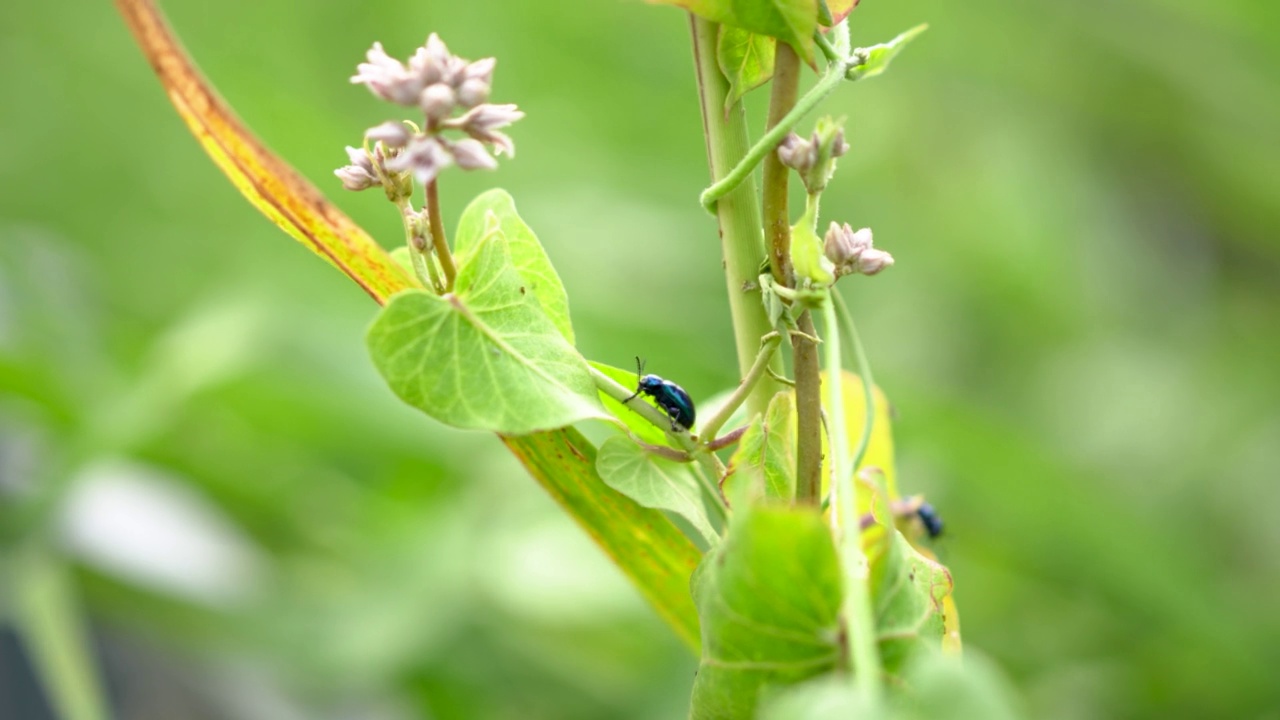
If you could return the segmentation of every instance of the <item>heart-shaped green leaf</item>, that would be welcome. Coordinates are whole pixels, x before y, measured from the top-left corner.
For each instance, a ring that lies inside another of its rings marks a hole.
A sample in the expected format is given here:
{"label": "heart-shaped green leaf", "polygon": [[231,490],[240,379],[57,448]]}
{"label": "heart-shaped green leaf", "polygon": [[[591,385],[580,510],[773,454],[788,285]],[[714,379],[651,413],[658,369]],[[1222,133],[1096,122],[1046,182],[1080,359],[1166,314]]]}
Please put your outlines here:
{"label": "heart-shaped green leaf", "polygon": [[729,462],[728,473],[724,482],[724,492],[735,508],[757,503],[762,499],[791,502],[795,492],[795,422],[793,394],[789,391],[776,393],[771,401],[764,416],[758,416],[749,424]]}
{"label": "heart-shaped green leaf", "polygon": [[606,484],[644,507],[671,511],[685,518],[710,545],[717,541],[717,536],[708,520],[703,503],[701,488],[689,464],[676,462],[649,452],[625,435],[617,435],[605,441],[598,450],[596,469]]}
{"label": "heart-shaped green leaf", "polygon": [[491,222],[495,222],[505,238],[511,261],[527,288],[542,306],[543,311],[570,344],[575,342],[569,312],[568,299],[564,286],[537,237],[516,211],[514,200],[505,190],[494,189],[477,196],[467,207],[460,218],[455,239],[455,252],[463,262],[484,237]]}
{"label": "heart-shaped green leaf", "polygon": [[423,290],[398,293],[376,318],[366,338],[375,365],[396,394],[407,403],[448,425],[516,435],[565,426],[587,418],[605,417],[585,361],[557,330],[512,264],[503,233],[494,226],[461,262],[454,292],[440,297]]}
{"label": "heart-shaped green leaf", "polygon": [[757,507],[737,510],[725,540],[705,558],[693,578],[693,592],[702,626],[703,654],[692,696],[690,718],[704,720],[752,717],[762,690],[768,686],[793,684],[833,670],[840,658],[839,617],[842,595],[841,579],[834,543],[824,518],[816,509]]}

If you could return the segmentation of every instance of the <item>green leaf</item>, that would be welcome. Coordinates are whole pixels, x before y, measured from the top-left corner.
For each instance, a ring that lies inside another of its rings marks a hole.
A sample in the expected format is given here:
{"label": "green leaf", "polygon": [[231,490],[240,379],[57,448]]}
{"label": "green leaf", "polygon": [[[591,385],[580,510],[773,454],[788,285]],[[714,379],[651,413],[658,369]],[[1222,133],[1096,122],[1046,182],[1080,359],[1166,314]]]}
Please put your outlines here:
{"label": "green leaf", "polygon": [[791,260],[797,278],[806,280],[815,285],[829,285],[835,281],[832,262],[823,255],[823,239],[816,234],[814,227],[816,220],[816,202],[811,198],[807,203],[806,211],[791,229]]}
{"label": "green leaf", "polygon": [[985,720],[1014,720],[1024,716],[1011,681],[990,660],[979,654],[967,653],[962,663],[960,658],[933,653],[911,664],[907,671],[907,680],[912,692],[902,694],[896,713],[897,720],[936,720],[940,718],[981,718]]}
{"label": "green leaf", "polygon": [[768,694],[764,699],[758,716],[759,720],[886,720],[892,716],[887,706],[876,708],[862,701],[848,675],[836,672],[790,687],[778,692]]}
{"label": "green leaf", "polygon": [[718,538],[707,517],[703,503],[700,485],[690,466],[650,453],[626,436],[618,435],[607,439],[599,449],[596,466],[601,477],[608,486],[632,499],[643,507],[671,511],[685,518],[709,544],[714,544]]}
{"label": "green leaf", "polygon": [[654,3],[676,5],[710,21],[735,27],[758,34],[779,39],[793,46],[806,63],[813,65],[815,47],[814,34],[818,25],[818,9],[817,0],[649,0]]}
{"label": "green leaf", "polygon": [[644,508],[604,483],[596,470],[596,448],[573,427],[560,430],[519,437],[504,436],[500,438],[540,484],[592,538],[632,581],[640,592],[688,646],[697,652],[700,640],[697,614],[689,590],[690,578],[703,555],[663,512]]}
{"label": "green leaf", "polygon": [[779,500],[788,503],[795,497],[795,463],[794,446],[796,433],[793,394],[789,391],[781,391],[772,398],[764,416],[757,416],[743,434],[728,464],[728,474],[724,482],[724,492],[736,508],[755,503],[762,499]]}
{"label": "green leaf", "polygon": [[873,600],[880,651],[885,671],[892,675],[900,675],[908,662],[926,654],[940,651],[946,630],[945,609],[953,587],[952,575],[945,566],[920,554],[896,527],[883,487],[876,489],[873,510],[878,525],[868,531],[874,539],[867,551],[870,568],[870,588]]}
{"label": "green leaf", "polygon": [[764,688],[792,684],[832,671],[840,660],[839,613],[842,596],[841,577],[834,544],[823,516],[814,509],[757,507],[737,511],[724,541],[705,558],[694,575],[693,592],[702,625],[703,656],[693,689],[690,717],[695,720],[751,718]]}
{"label": "green leaf", "polygon": [[757,34],[737,27],[721,25],[718,32],[717,57],[719,66],[731,85],[723,107],[726,115],[745,94],[769,81],[773,75],[776,46],[776,38]]}
{"label": "green leaf", "polygon": [[398,293],[376,318],[368,333],[367,343],[376,367],[399,398],[446,424],[462,428],[485,429],[506,434],[521,434],[566,426],[583,419],[605,417],[586,363],[550,322],[511,263],[503,233],[495,228],[462,260],[454,293],[441,297],[422,290]]}
{"label": "green leaf", "polygon": [[517,213],[513,198],[504,190],[494,189],[477,196],[465,209],[460,219],[455,240],[455,252],[462,262],[486,234],[491,222],[496,222],[506,240],[512,263],[522,279],[525,286],[541,304],[543,310],[570,345],[575,343],[570,317],[567,294],[561,281],[537,237]]}
{"label": "green leaf", "polygon": [[859,80],[874,77],[881,74],[886,70],[891,62],[906,44],[921,34],[928,28],[927,24],[921,24],[899,35],[889,42],[857,50],[854,54],[865,53],[866,60],[860,64],[850,68],[846,75],[849,80]]}

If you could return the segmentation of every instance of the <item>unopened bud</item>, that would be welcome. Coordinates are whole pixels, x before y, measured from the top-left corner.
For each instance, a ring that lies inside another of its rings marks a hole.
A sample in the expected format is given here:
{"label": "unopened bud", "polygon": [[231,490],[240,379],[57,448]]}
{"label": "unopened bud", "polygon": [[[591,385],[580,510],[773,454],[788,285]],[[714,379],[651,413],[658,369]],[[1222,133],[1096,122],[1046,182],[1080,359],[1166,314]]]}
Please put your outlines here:
{"label": "unopened bud", "polygon": [[458,166],[465,170],[486,169],[496,169],[497,161],[486,149],[480,141],[469,138],[465,138],[454,143],[451,148],[453,156]]}
{"label": "unopened bud", "polygon": [[372,161],[367,152],[361,148],[348,146],[346,150],[351,164],[337,169],[333,172],[342,182],[344,189],[352,191],[359,191],[381,184],[375,173]]}
{"label": "unopened bud", "polygon": [[403,122],[388,121],[366,131],[365,137],[370,140],[381,143],[388,148],[402,148],[407,144],[412,135],[408,127]]}
{"label": "unopened bud", "polygon": [[809,194],[820,193],[827,185],[835,170],[835,158],[844,153],[848,147],[844,139],[842,120],[837,120],[830,117],[822,117],[817,122],[810,143],[814,149],[814,159],[810,169],[800,174]]}
{"label": "unopened bud", "polygon": [[395,172],[411,172],[417,181],[425,185],[432,182],[443,168],[453,163],[453,156],[440,143],[436,138],[428,136],[420,136],[414,138],[399,154],[386,160],[386,169]]}
{"label": "unopened bud", "polygon": [[427,86],[423,91],[420,100],[420,107],[428,118],[435,121],[439,121],[450,116],[457,104],[457,96],[453,88],[441,82]]}
{"label": "unopened bud", "polygon": [[496,65],[496,58],[490,57],[478,60],[468,64],[465,68],[463,73],[465,80],[477,80],[487,84],[491,83],[494,69]]}
{"label": "unopened bud", "polygon": [[882,250],[871,248],[862,253],[857,262],[857,272],[866,275],[873,275],[894,264],[894,259],[890,253]]}
{"label": "unopened bud", "polygon": [[795,169],[803,175],[811,169],[815,160],[815,145],[799,137],[796,133],[792,132],[787,135],[779,145],[777,151],[780,162],[785,166]]}
{"label": "unopened bud", "polygon": [[824,255],[836,265],[838,271],[857,262],[862,253],[870,248],[872,244],[872,234],[870,228],[864,228],[855,232],[848,223],[842,225],[832,222],[824,238]]}
{"label": "unopened bud", "polygon": [[491,88],[489,82],[478,78],[472,78],[463,81],[457,90],[457,97],[460,104],[467,108],[471,108],[484,102],[488,99]]}
{"label": "unopened bud", "polygon": [[831,151],[831,157],[836,158],[842,156],[847,153],[851,146],[845,140],[843,128],[841,128],[833,140]]}

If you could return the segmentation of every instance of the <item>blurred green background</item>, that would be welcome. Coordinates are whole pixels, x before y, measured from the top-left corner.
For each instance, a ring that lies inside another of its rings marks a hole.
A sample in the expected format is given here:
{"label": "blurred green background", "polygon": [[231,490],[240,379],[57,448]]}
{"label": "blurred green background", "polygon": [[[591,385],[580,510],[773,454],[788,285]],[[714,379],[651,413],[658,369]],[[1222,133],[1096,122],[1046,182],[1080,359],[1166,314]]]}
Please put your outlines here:
{"label": "blurred green background", "polygon": [[[372,371],[361,336],[376,307],[358,289],[258,216],[213,167],[182,125],[108,2],[0,4],[0,308],[0,493],[7,618],[47,604],[22,567],[68,568],[120,718],[682,718],[695,662],[584,536],[537,488],[492,436],[448,431],[400,405]],[[949,525],[939,551],[955,572],[965,643],[1004,667],[1033,718],[1280,718],[1280,43],[1280,4],[1255,1],[866,0],[852,18],[855,44],[873,44],[921,21],[933,26],[882,79],[843,88],[824,110],[849,116],[853,148],[822,206],[828,218],[870,226],[898,263],[889,273],[847,288],[879,382],[896,404],[901,487],[927,494]],[[684,15],[638,2],[172,2],[163,5],[196,59],[249,124],[389,247],[401,233],[394,213],[375,193],[343,194],[331,173],[365,129],[395,114],[347,79],[374,39],[402,58],[434,30],[464,57],[498,56],[494,100],[518,103],[529,115],[512,129],[520,153],[494,174],[449,175],[443,191],[449,225],[470,196],[495,184],[509,189],[561,271],[584,354],[625,368],[634,354],[702,399],[733,383],[735,367],[714,223],[695,202],[707,175]],[[0,716],[45,718],[10,625],[0,636]],[[762,95],[748,96],[757,129]]]}

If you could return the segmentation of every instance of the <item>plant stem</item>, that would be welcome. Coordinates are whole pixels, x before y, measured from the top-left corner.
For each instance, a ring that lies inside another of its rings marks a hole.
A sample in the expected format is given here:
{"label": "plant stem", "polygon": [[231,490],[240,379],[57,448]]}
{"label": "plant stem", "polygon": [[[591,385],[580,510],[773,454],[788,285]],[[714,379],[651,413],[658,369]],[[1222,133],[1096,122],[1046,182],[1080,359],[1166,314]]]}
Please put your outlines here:
{"label": "plant stem", "polygon": [[714,440],[717,432],[732,415],[735,410],[742,404],[756,384],[765,373],[781,340],[781,335],[775,331],[761,339],[761,346],[759,352],[746,376],[740,382],[724,405],[700,427],[700,435],[709,441]]}
{"label": "plant stem", "polygon": [[452,291],[457,273],[447,241],[441,216],[437,182],[434,180],[426,184],[426,209],[428,217],[430,239],[444,276],[446,292]]}
{"label": "plant stem", "polygon": [[[816,344],[809,338],[792,336],[797,418],[797,503],[817,505],[821,492],[821,407],[819,361]],[[790,257],[791,232],[788,205],[790,170],[780,162],[776,152],[768,152],[763,161],[763,189],[762,198],[765,234],[769,244],[771,268],[776,284],[788,287],[795,287]],[[787,43],[778,43],[768,118],[768,131],[776,129],[794,109],[798,92],[800,61],[793,49]],[[813,321],[806,309],[797,320],[798,330],[811,337],[815,335]]]}
{"label": "plant stem", "polygon": [[413,220],[414,213],[411,204],[405,199],[397,203],[399,207],[407,245],[417,280],[423,284],[428,284],[438,293],[444,292],[444,288],[436,272],[434,263],[430,259],[414,242],[417,236]]}
{"label": "plant stem", "polygon": [[876,645],[876,631],[869,590],[869,566],[861,544],[860,519],[857,513],[857,486],[847,462],[847,435],[842,393],[840,344],[834,303],[829,297],[822,307],[827,340],[824,344],[829,396],[829,421],[831,425],[831,462],[833,470],[833,490],[836,500],[840,555],[846,584],[843,612],[846,624],[845,640],[847,655],[853,660],[854,681],[858,689],[874,708],[882,702],[881,665]]}
{"label": "plant stem", "polygon": [[[768,243],[771,272],[777,284],[789,287],[794,286],[790,256],[790,221],[788,209],[788,196],[790,169],[782,164],[776,152],[769,152],[763,160],[762,183],[762,202],[765,238]],[[798,92],[800,60],[789,44],[778,41],[775,57],[775,65],[767,121],[767,131],[775,128],[795,105]]]}
{"label": "plant stem", "polygon": [[[797,415],[796,502],[803,505],[817,505],[821,499],[822,463],[822,450],[821,445],[822,425],[821,378],[818,345],[808,338],[792,335],[796,409]],[[815,329],[810,310],[805,309],[797,319],[797,329],[805,335],[815,336]]]}
{"label": "plant stem", "polygon": [[93,666],[87,633],[76,601],[74,589],[66,567],[46,548],[38,545],[37,541],[30,541],[15,550],[10,562],[9,575],[14,581],[12,597],[16,626],[30,654],[32,662],[58,717],[67,720],[105,720],[111,716]]}
{"label": "plant stem", "polygon": [[771,153],[797,123],[802,118],[813,109],[843,81],[848,65],[841,59],[830,63],[817,84],[801,97],[789,113],[746,152],[738,163],[725,171],[715,182],[702,193],[700,200],[707,212],[715,212],[719,205],[742,184],[750,179],[755,168],[765,157]]}
{"label": "plant stem", "polygon": [[874,382],[866,354],[846,303],[842,295],[832,290],[831,295],[835,302],[835,308],[841,324],[843,334],[847,336],[853,349],[856,367],[863,384],[865,411],[864,424],[859,443],[852,460],[852,470],[856,472],[868,448],[876,415],[874,397]]}
{"label": "plant stem", "polygon": [[[742,177],[731,191],[723,193],[716,207],[739,366],[739,377],[746,377],[757,353],[759,340],[773,330],[763,305],[757,276],[765,260],[760,208],[753,181]],[[739,102],[725,114],[724,108],[729,86],[718,65],[716,55],[717,24],[690,14],[700,103],[712,180],[719,181],[742,159],[747,149],[748,140],[744,110]],[[781,388],[771,377],[761,378],[747,400],[748,416],[764,412],[770,399]],[[775,355],[772,365],[776,373],[781,371],[781,363]]]}

